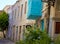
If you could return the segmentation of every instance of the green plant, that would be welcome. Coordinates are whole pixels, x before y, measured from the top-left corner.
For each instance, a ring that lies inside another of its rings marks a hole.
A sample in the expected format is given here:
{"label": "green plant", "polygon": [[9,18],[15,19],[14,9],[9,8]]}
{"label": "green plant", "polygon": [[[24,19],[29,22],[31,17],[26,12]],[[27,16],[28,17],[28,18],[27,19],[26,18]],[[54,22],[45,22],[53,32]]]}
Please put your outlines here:
{"label": "green plant", "polygon": [[51,40],[47,33],[45,31],[41,31],[40,29],[35,26],[36,27],[28,27],[25,31],[25,39],[21,41],[23,42],[21,43],[20,44],[24,43],[22,44],[50,44],[51,42]]}
{"label": "green plant", "polygon": [[25,44],[23,42],[25,41],[21,40],[19,41],[17,41],[16,44]]}
{"label": "green plant", "polygon": [[6,30],[8,27],[9,22],[7,21],[9,21],[8,14],[5,12],[3,10],[1,14],[0,12],[0,31],[2,31],[3,33],[4,39],[6,37],[4,33],[4,30]]}
{"label": "green plant", "polygon": [[54,40],[54,44],[60,44],[60,35],[58,35]]}

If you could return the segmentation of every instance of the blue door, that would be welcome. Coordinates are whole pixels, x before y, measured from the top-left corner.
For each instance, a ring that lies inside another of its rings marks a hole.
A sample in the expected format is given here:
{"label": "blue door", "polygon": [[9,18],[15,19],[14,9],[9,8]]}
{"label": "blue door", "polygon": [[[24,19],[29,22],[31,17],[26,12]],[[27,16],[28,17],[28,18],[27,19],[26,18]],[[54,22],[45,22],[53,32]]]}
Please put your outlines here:
{"label": "blue door", "polygon": [[44,28],[44,20],[42,20],[41,23],[41,29],[43,32]]}

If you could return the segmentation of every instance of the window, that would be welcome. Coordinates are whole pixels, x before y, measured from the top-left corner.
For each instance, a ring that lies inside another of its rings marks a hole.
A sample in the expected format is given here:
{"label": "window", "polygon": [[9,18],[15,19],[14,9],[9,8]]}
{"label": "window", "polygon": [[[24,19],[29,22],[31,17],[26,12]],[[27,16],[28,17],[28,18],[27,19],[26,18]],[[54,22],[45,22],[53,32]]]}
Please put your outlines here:
{"label": "window", "polygon": [[26,15],[27,4],[27,2],[25,2],[25,13]]}
{"label": "window", "polygon": [[21,6],[21,17],[20,15],[21,20],[22,20],[23,8],[23,3]]}
{"label": "window", "polygon": [[19,17],[20,7],[20,6],[18,6],[18,15]]}
{"label": "window", "polygon": [[12,21],[13,19],[14,11],[12,11]]}
{"label": "window", "polygon": [[18,25],[16,28],[16,39],[17,41],[18,33]]}
{"label": "window", "polygon": [[19,32],[20,34],[21,32],[21,27],[20,25]]}
{"label": "window", "polygon": [[14,25],[12,29],[13,31],[13,39],[14,41],[15,31],[15,27]]}
{"label": "window", "polygon": [[16,18],[16,8],[15,10],[15,20]]}
{"label": "window", "polygon": [[24,24],[23,26],[23,32],[25,32],[25,30],[26,26]]}
{"label": "window", "polygon": [[21,6],[21,19],[22,19],[23,7],[23,3]]}
{"label": "window", "polygon": [[27,26],[23,25],[23,40],[25,37],[24,35],[25,31],[26,27]]}
{"label": "window", "polygon": [[19,28],[19,39],[20,41],[21,30],[21,25]]}

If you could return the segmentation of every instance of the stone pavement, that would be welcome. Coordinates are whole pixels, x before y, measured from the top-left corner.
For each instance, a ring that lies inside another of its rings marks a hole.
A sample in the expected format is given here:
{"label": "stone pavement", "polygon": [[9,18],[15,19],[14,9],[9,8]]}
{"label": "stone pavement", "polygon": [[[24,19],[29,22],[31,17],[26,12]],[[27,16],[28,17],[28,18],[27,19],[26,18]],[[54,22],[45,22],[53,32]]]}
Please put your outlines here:
{"label": "stone pavement", "polygon": [[15,44],[15,43],[7,39],[0,39],[0,44]]}

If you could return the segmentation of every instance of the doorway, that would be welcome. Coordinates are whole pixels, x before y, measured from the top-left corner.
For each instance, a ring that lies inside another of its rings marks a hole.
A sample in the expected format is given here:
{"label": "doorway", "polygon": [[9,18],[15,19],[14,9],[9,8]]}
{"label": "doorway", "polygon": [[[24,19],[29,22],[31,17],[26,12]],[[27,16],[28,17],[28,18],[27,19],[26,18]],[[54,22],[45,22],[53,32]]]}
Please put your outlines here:
{"label": "doorway", "polygon": [[56,34],[60,34],[60,22],[56,22],[55,33]]}

